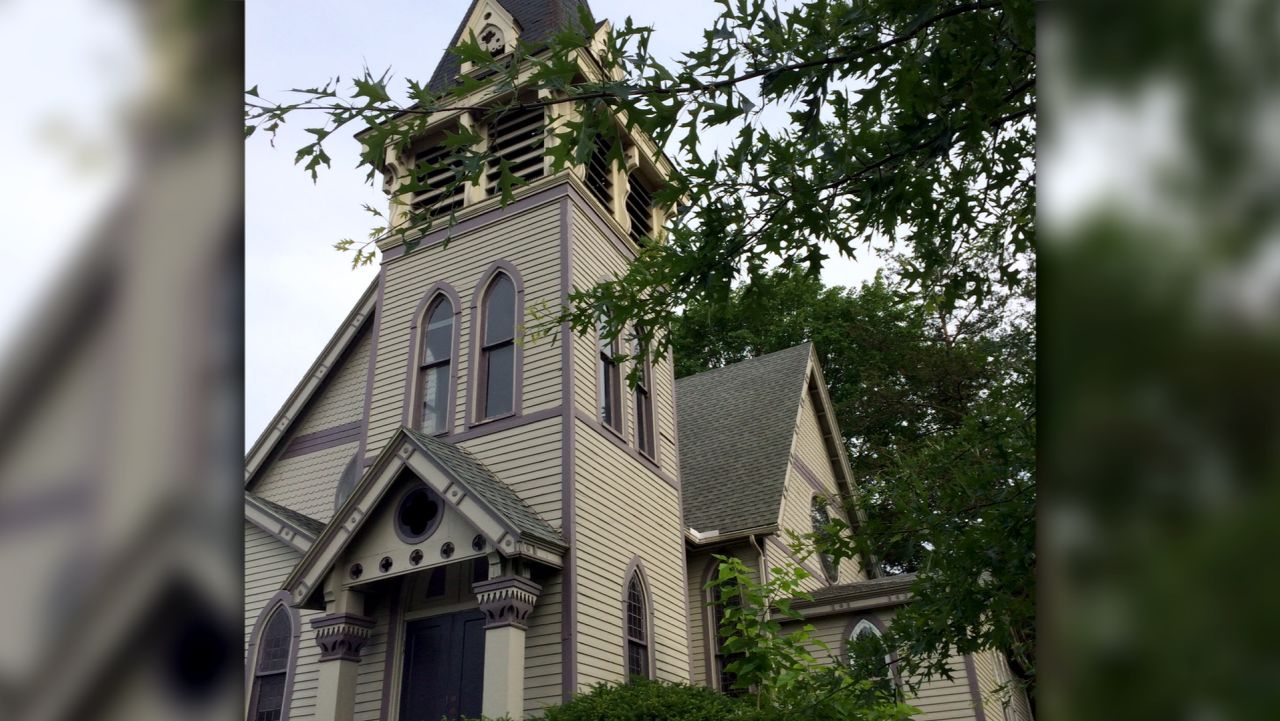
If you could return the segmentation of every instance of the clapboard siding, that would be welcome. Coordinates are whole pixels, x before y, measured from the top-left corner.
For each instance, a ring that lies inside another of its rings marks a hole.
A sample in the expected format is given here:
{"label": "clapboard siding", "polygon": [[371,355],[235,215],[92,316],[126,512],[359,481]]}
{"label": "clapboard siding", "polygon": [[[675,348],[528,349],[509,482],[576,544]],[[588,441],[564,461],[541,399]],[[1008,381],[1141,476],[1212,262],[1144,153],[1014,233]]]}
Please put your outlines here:
{"label": "clapboard siding", "polygon": [[625,572],[636,554],[643,562],[653,603],[653,640],[656,678],[678,682],[688,679],[687,599],[682,535],[676,490],[601,435],[602,431],[576,420],[577,447],[575,472],[578,609],[578,690],[597,682],[624,680],[622,599]]}
{"label": "clapboard siding", "polygon": [[[949,679],[939,677],[922,683],[914,694],[907,694],[904,702],[920,710],[913,718],[922,721],[974,721],[976,716],[963,657],[956,654],[948,660],[948,667],[954,678]],[[892,620],[892,609],[877,609],[872,611],[825,616],[808,621],[814,628],[808,650],[825,663],[840,663],[845,661],[847,634],[858,619],[871,617],[883,627],[888,627]],[[793,622],[783,626],[790,632],[799,625]],[[988,711],[988,719],[1004,721],[1003,717],[992,717]]]}
{"label": "clapboard siding", "polygon": [[[588,216],[588,212],[575,203],[571,202],[571,225],[572,263],[571,286],[578,289],[588,288],[601,280],[617,278],[624,274],[630,261]],[[652,364],[651,397],[653,402],[658,443],[658,465],[672,477],[678,476],[678,459],[675,448],[674,367],[668,356]],[[575,366],[573,372],[575,406],[594,417],[598,412],[597,348],[598,336],[595,332],[573,338]],[[624,387],[622,436],[630,446],[635,446],[635,397]],[[630,371],[629,365],[623,369],[624,375]]]}
{"label": "clapboard siding", "polygon": [[384,684],[386,670],[385,665],[387,646],[389,642],[390,616],[389,599],[381,596],[377,605],[369,615],[373,618],[375,623],[368,641],[362,651],[358,671],[354,706],[353,721],[379,721],[381,715]]}
{"label": "clapboard siding", "polygon": [[547,707],[559,704],[562,699],[562,576],[557,574],[542,582],[542,590],[528,622],[525,643],[525,711],[527,717],[537,714]]}
{"label": "clapboard siding", "polygon": [[[474,390],[468,386],[470,364],[473,354],[472,305],[479,302],[475,288],[494,261],[502,260],[513,264],[523,281],[524,316],[518,323],[526,329],[533,327],[538,309],[545,313],[559,307],[560,244],[559,199],[455,236],[445,245],[421,248],[383,264],[386,275],[371,403],[368,450],[376,453],[401,425],[407,392],[406,377],[411,355],[410,338],[416,312],[427,292],[437,283],[447,283],[459,296],[460,348],[455,356],[456,394],[454,401],[455,430],[466,428]],[[527,413],[559,405],[561,385],[559,339],[519,339],[523,363],[523,411]]]}
{"label": "clapboard siding", "polygon": [[460,443],[499,478],[519,494],[537,513],[554,526],[560,526],[561,509],[561,441],[562,419],[557,416],[522,427]]}
{"label": "clapboard siding", "polygon": [[251,490],[264,498],[321,521],[327,521],[332,517],[337,486],[344,469],[358,449],[358,441],[354,441],[342,445],[301,455],[274,459]]}

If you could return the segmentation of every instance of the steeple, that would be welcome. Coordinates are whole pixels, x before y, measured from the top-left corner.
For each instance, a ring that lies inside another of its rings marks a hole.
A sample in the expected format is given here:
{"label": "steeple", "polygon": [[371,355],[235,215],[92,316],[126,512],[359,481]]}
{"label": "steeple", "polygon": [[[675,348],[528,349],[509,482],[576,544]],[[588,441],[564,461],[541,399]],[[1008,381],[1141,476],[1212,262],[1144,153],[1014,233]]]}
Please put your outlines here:
{"label": "steeple", "polygon": [[[457,77],[462,70],[459,59],[451,52],[471,31],[484,46],[497,54],[514,49],[517,39],[529,45],[535,45],[563,30],[579,27],[580,7],[591,13],[587,0],[473,0],[430,79],[429,88],[438,92],[446,89]],[[598,26],[593,22],[592,26],[580,29],[586,33],[593,32]]]}

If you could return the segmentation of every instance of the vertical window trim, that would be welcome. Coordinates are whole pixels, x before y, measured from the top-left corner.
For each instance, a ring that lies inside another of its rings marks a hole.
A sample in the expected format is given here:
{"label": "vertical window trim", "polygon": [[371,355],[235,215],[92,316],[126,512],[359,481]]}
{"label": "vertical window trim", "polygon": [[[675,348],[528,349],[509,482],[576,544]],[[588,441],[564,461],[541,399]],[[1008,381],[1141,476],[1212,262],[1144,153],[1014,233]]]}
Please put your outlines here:
{"label": "vertical window trim", "polygon": [[290,625],[289,651],[284,672],[284,685],[280,721],[286,721],[289,717],[301,632],[300,616],[296,608],[290,605],[291,595],[286,591],[279,591],[267,601],[255,621],[246,650],[245,677],[245,697],[244,716],[248,721],[252,721],[256,710],[256,684],[260,639],[268,623],[277,611],[285,613]]}
{"label": "vertical window trim", "polygon": [[[622,401],[621,366],[614,358],[621,353],[617,337],[605,347],[603,327],[607,322],[607,318],[601,318],[597,325],[596,359],[597,371],[597,416],[603,425],[621,435],[624,428],[624,405]],[[606,390],[612,390],[612,403],[609,409],[612,420],[605,418],[605,402]]]}
{"label": "vertical window trim", "polygon": [[448,402],[444,430],[437,435],[448,435],[454,432],[457,401],[458,365],[461,353],[461,331],[462,305],[455,290],[447,283],[439,282],[434,284],[425,292],[412,317],[409,336],[409,361],[407,365],[405,406],[402,415],[403,425],[418,429],[421,422],[421,398],[420,377],[426,337],[426,324],[429,311],[438,298],[446,298],[453,308],[453,327],[449,377]]}
{"label": "vertical window trim", "polygon": [[623,576],[621,599],[622,647],[622,661],[624,682],[629,683],[631,679],[628,666],[631,641],[628,625],[629,597],[629,589],[633,579],[638,580],[642,594],[646,637],[645,652],[647,664],[647,679],[656,679],[655,656],[656,641],[652,592],[647,581],[647,574],[642,560],[637,555],[630,562]]}
{"label": "vertical window trim", "polygon": [[[652,364],[648,353],[644,353],[643,367],[632,394],[635,431],[635,443],[637,451],[656,464],[658,459],[657,427],[653,409],[652,378]],[[640,342],[641,332],[637,328],[633,355],[640,357]],[[643,442],[647,432],[648,446]]]}
{"label": "vertical window trim", "polygon": [[[490,264],[482,274],[471,296],[470,311],[471,316],[467,398],[466,421],[467,427],[472,427],[504,418],[522,416],[523,368],[523,358],[520,329],[524,320],[524,286],[522,278],[515,266],[507,260],[498,260]],[[499,272],[506,274],[513,284],[515,294],[513,356],[513,400],[511,413],[484,418],[484,406],[485,400],[483,384],[486,379],[482,366],[484,333],[483,322],[483,297]]]}

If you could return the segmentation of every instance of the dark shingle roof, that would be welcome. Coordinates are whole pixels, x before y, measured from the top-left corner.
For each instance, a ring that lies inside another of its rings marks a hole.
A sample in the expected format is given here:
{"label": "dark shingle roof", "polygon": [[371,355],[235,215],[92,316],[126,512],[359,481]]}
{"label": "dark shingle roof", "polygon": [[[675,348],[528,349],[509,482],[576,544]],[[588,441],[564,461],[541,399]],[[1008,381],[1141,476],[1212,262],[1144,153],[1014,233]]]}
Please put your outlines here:
{"label": "dark shingle roof", "polygon": [[777,523],[811,346],[807,343],[677,380],[676,388],[681,476],[685,525],[701,532],[745,530]]}
{"label": "dark shingle roof", "polygon": [[[578,27],[579,6],[586,7],[589,14],[590,8],[587,0],[496,0],[514,18],[520,29],[519,39],[526,44],[535,45],[546,40],[561,30]],[[448,88],[461,69],[459,59],[450,51],[461,42],[464,29],[478,1],[473,0],[429,81],[431,91],[440,92]]]}
{"label": "dark shingle roof", "polygon": [[916,573],[907,573],[843,584],[838,584],[819,589],[810,593],[813,601],[797,601],[795,606],[816,605],[836,600],[845,600],[872,597],[907,592],[914,583],[917,577]]}
{"label": "dark shingle roof", "polygon": [[513,524],[523,537],[538,539],[560,547],[567,546],[561,534],[542,518],[509,487],[464,449],[408,428],[403,429],[408,437],[496,511]]}
{"label": "dark shingle roof", "polygon": [[313,538],[318,537],[326,524],[323,522],[305,515],[294,510],[268,500],[254,493],[246,492],[247,496],[278,515],[284,520],[310,534]]}

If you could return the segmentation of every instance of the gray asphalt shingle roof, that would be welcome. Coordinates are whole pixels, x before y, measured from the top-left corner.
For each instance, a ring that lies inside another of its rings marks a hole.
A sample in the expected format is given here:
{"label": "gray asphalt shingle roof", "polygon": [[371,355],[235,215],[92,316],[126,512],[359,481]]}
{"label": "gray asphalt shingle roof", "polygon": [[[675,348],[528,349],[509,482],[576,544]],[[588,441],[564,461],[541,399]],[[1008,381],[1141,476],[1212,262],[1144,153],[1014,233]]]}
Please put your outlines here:
{"label": "gray asphalt shingle roof", "polygon": [[817,605],[834,599],[864,598],[906,592],[914,583],[917,577],[917,573],[907,573],[842,584],[836,584],[810,592],[813,601],[802,602],[807,605]]}
{"label": "gray asphalt shingle roof", "polygon": [[[590,13],[588,0],[496,0],[514,18],[520,29],[519,39],[527,44],[534,45],[546,40],[561,30],[578,26],[579,6],[585,6]],[[464,29],[478,1],[473,0],[429,81],[428,87],[433,91],[440,92],[447,89],[460,72],[460,61],[450,50],[461,42]]]}
{"label": "gray asphalt shingle roof", "polygon": [[564,548],[566,544],[560,533],[539,515],[517,494],[463,448],[420,433],[409,428],[403,428],[406,436],[495,510],[513,524],[523,537],[538,539]]}
{"label": "gray asphalt shingle roof", "polygon": [[685,525],[701,532],[745,530],[777,523],[790,457],[791,444],[804,387],[811,346],[808,342],[797,346],[677,380],[676,388],[681,478]]}
{"label": "gray asphalt shingle roof", "polygon": [[314,538],[319,536],[326,524],[323,522],[271,501],[251,492],[245,492],[253,500],[277,514],[286,521],[308,533]]}

